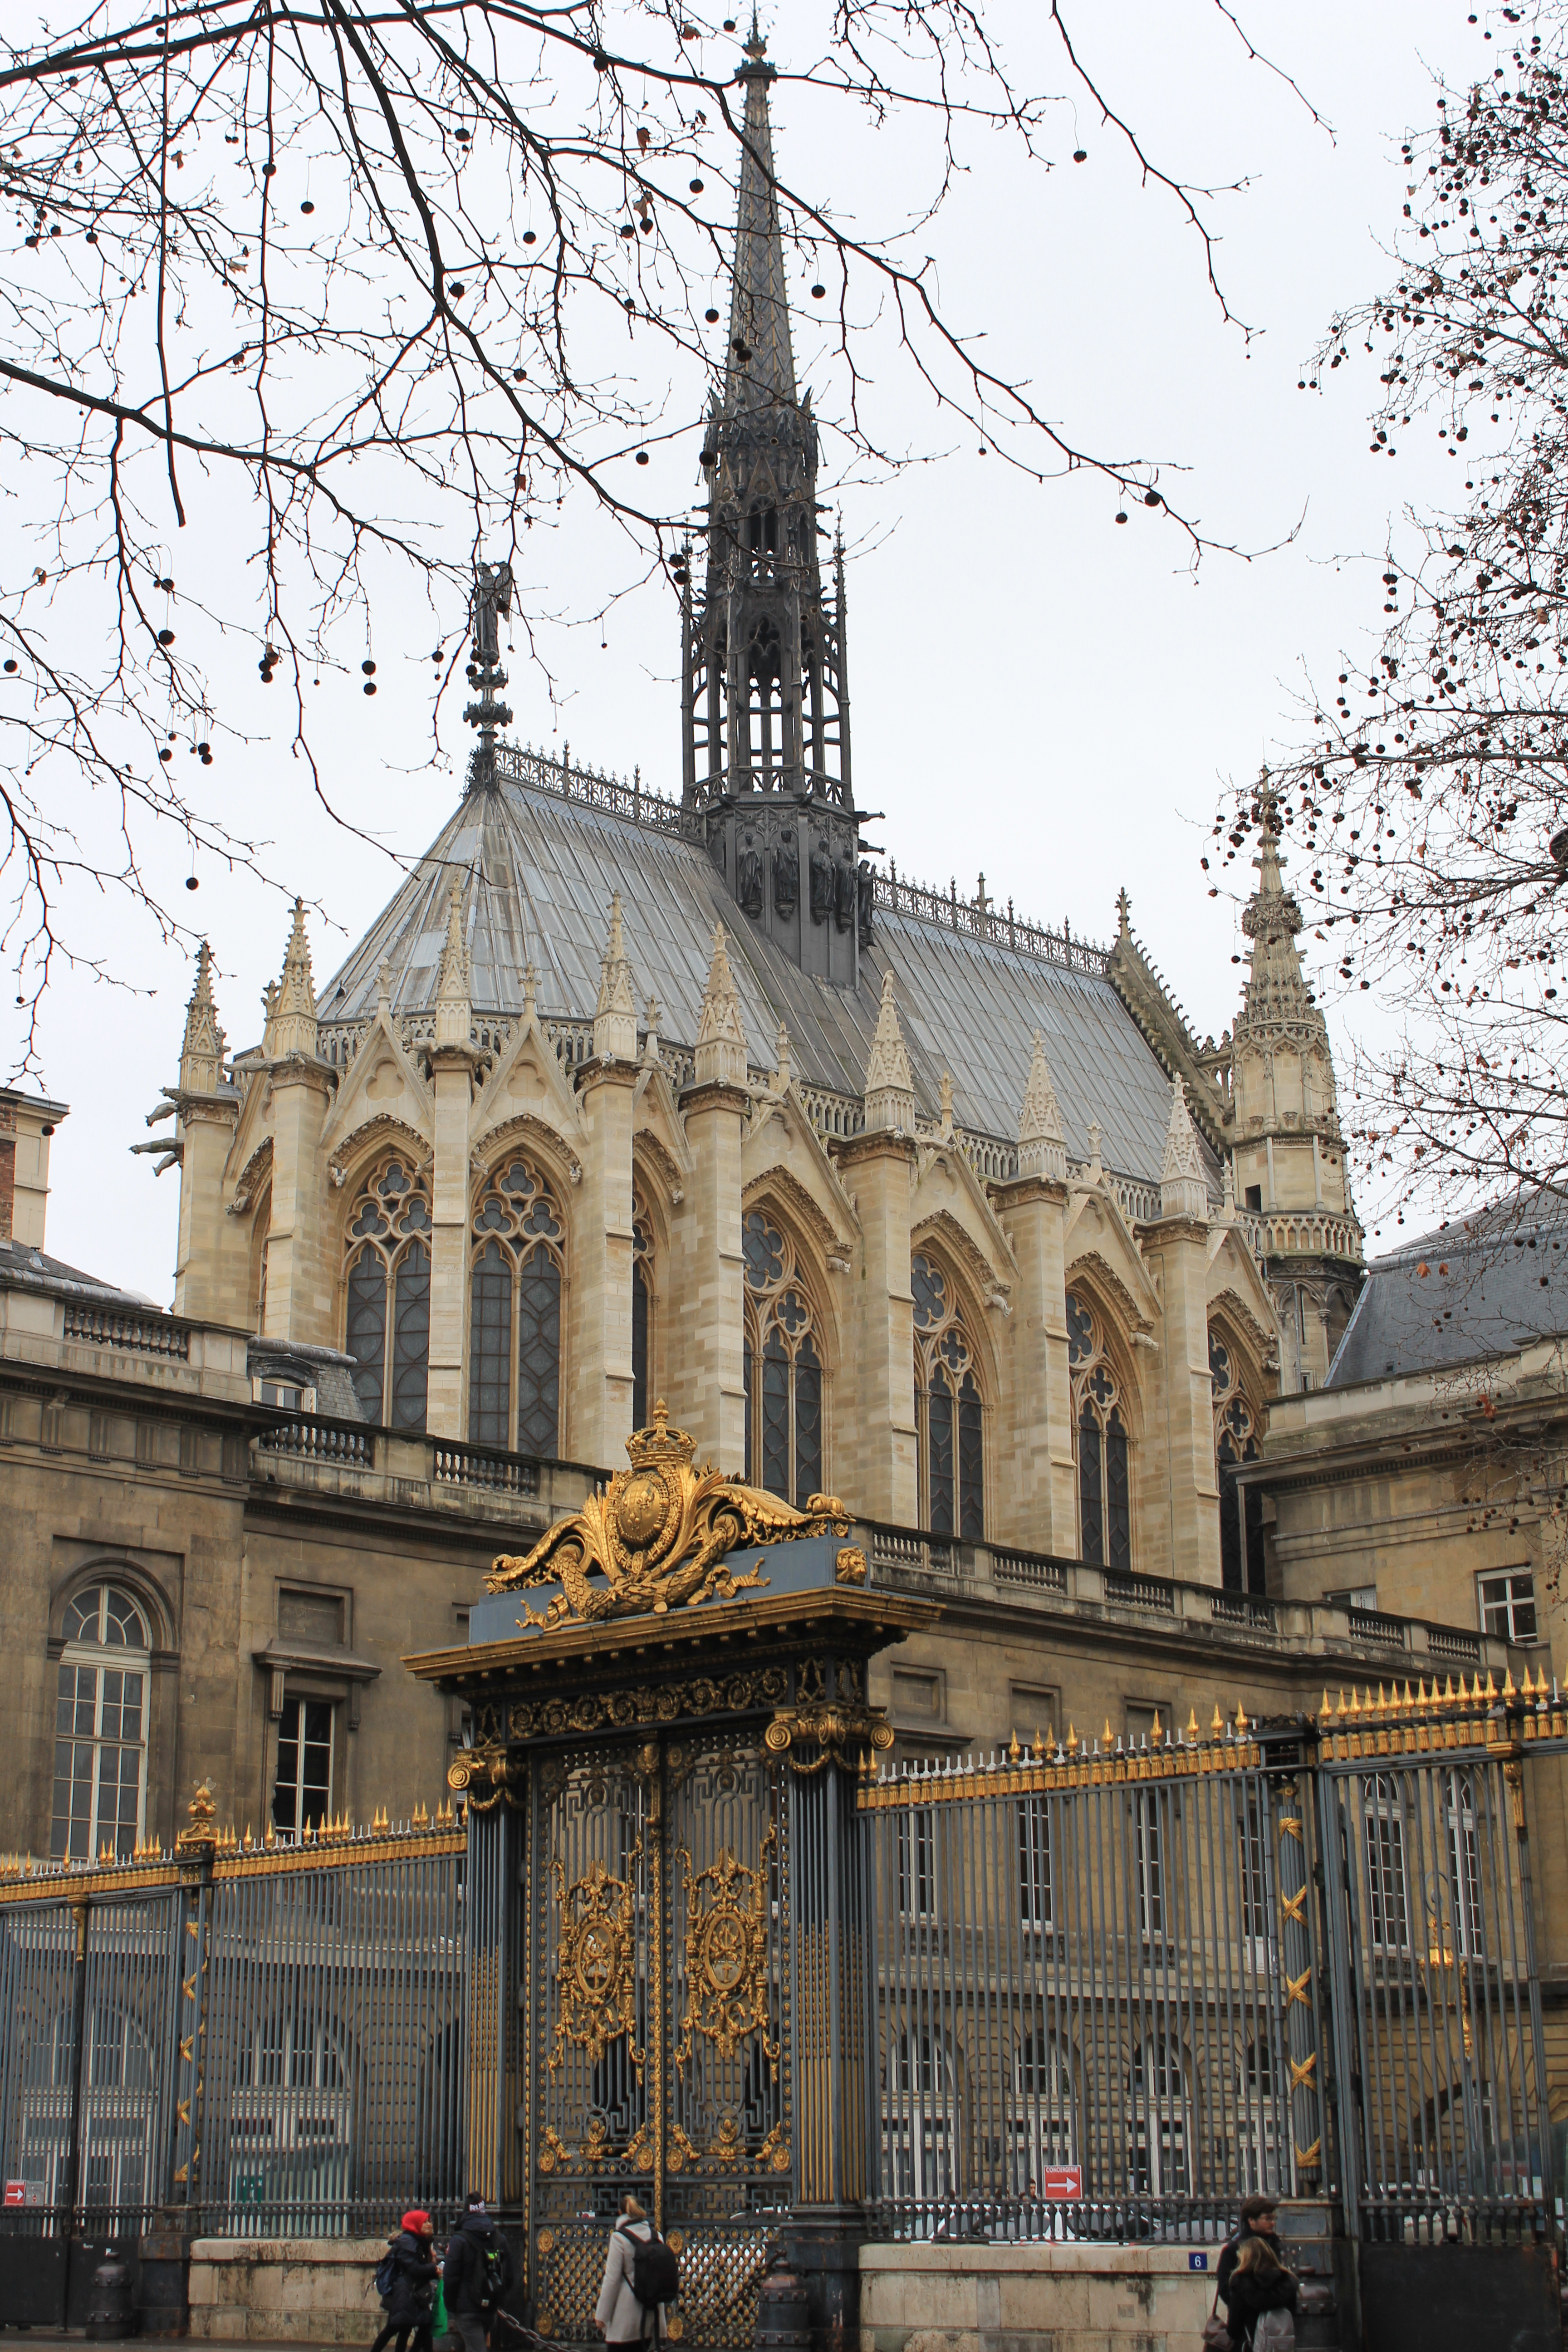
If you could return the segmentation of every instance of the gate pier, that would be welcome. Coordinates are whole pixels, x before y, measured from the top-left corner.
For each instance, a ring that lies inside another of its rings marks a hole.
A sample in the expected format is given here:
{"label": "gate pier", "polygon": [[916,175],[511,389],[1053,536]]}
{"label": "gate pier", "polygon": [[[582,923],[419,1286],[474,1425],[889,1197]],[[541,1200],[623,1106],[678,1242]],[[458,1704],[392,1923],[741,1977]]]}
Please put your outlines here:
{"label": "gate pier", "polygon": [[[806,1514],[690,1468],[690,1442],[657,1422],[631,1440],[633,1468],[523,1563],[497,1562],[497,1593],[471,1612],[468,1645],[410,1663],[468,1706],[472,1738],[448,1775],[467,1803],[469,1848],[468,2169],[512,2232],[524,2302],[541,2333],[587,2345],[610,2229],[628,2192],[647,2210],[680,2257],[683,2287],[670,2335],[706,2352],[751,2344],[764,2270],[781,2250],[808,2289],[815,2344],[839,2348],[858,2342],[858,2263],[873,2139],[875,2019],[860,1771],[893,1738],[866,1697],[868,1659],[942,1613],[926,1599],[870,1587],[838,1505],[818,1497]],[[664,1520],[650,1478],[682,1504],[706,1483],[723,1549],[698,1532],[650,1580],[627,1574],[625,1531]],[[580,1561],[596,1543],[616,1573],[585,1578]]]}

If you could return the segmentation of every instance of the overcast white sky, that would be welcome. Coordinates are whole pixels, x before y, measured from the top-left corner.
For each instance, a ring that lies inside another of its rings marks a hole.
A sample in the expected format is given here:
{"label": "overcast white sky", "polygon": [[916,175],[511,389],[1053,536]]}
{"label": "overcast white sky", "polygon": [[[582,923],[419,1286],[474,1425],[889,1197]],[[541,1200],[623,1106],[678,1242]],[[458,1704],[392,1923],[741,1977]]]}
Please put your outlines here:
{"label": "overcast white sky", "polygon": [[[1380,557],[1399,503],[1447,493],[1434,436],[1411,434],[1395,466],[1368,454],[1371,372],[1342,371],[1324,397],[1297,392],[1302,362],[1335,306],[1381,286],[1402,198],[1398,134],[1431,116],[1431,71],[1486,72],[1499,54],[1452,0],[1241,1],[1241,21],[1333,126],[1331,142],[1283,85],[1247,55],[1208,0],[1079,0],[1068,16],[1086,61],[1164,168],[1198,182],[1249,184],[1211,204],[1226,295],[1255,337],[1226,326],[1205,284],[1198,241],[1084,103],[1060,111],[1049,174],[1022,168],[997,140],[973,149],[970,173],[929,236],[945,306],[1082,441],[1184,468],[1167,486],[1215,539],[1265,553],[1206,556],[1194,577],[1171,527],[1140,509],[1119,529],[1114,495],[1088,477],[1036,488],[935,419],[887,357],[878,367],[883,437],[943,457],[847,492],[856,788],[903,875],[1014,898],[1020,912],[1106,940],[1125,884],[1137,929],[1201,1034],[1227,1025],[1237,998],[1236,911],[1198,870],[1217,795],[1291,736],[1304,669],[1335,672],[1342,643],[1366,648],[1381,614]],[[48,1247],[76,1265],[167,1302],[172,1291],[177,1179],[126,1154],[163,1083],[175,1077],[189,962],[108,901],[96,943],[146,994],[130,997],[63,975],[43,1021],[47,1089],[73,1107],[55,1140]],[[648,591],[596,625],[556,636],[562,713],[521,656],[511,664],[516,736],[679,791],[678,637],[668,592]],[[416,856],[456,798],[468,744],[456,713],[444,728],[445,771],[414,766],[428,708],[430,619],[382,620],[378,700],[327,679],[321,727],[340,803],[400,857]],[[258,739],[211,772],[242,824],[271,837],[273,867],[333,917],[311,927],[318,985],[396,887],[393,860],[330,827],[281,742],[247,646],[237,652],[227,709]],[[879,226],[924,186],[918,141],[891,130],[848,140],[806,94],[783,89],[774,107],[780,174]],[[220,968],[219,1008],[237,1047],[258,1031],[258,992],[281,962],[287,912],[257,885],[203,869],[199,908]],[[534,543],[539,570],[524,593],[556,613],[585,614],[619,574],[606,539],[586,520]],[[986,12],[1025,83],[1064,89],[1035,0],[1000,0]],[[816,0],[780,0],[768,28],[775,58],[808,47]],[[669,503],[699,496],[689,438],[661,457]],[[185,573],[222,562],[196,520],[177,552]],[[168,844],[163,870],[177,889],[183,857]]]}

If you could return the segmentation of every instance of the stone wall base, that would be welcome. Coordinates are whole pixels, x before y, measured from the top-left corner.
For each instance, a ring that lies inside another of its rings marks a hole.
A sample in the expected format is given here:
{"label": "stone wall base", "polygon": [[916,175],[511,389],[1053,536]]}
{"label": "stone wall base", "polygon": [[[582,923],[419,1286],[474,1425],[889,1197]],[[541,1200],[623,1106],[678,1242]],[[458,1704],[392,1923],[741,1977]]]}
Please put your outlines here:
{"label": "stone wall base", "polygon": [[374,2283],[374,2269],[386,2249],[386,2238],[258,2240],[198,2239],[192,2245],[189,2278],[189,2336],[209,2343],[245,2342],[361,2345],[373,2342],[384,2317]]}
{"label": "stone wall base", "polygon": [[[877,2243],[860,2248],[860,2352],[1195,2352],[1213,2298],[1220,2246],[1080,2244],[1042,2242],[1013,2244]],[[1206,2255],[1207,2270],[1193,2271],[1190,2260],[1198,2252]]]}

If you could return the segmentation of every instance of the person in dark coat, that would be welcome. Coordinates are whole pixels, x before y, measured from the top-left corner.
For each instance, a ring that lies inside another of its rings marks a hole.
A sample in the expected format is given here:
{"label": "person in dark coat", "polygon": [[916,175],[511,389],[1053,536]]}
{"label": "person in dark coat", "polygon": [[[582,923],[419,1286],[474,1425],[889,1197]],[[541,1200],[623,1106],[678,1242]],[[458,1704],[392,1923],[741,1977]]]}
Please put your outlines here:
{"label": "person in dark coat", "polygon": [[393,2285],[385,2305],[386,2317],[372,2352],[383,2352],[395,2337],[396,2352],[408,2352],[411,2337],[415,2352],[432,2352],[431,2324],[438,2268],[432,2252],[433,2226],[429,2215],[418,2208],[404,2213],[400,2232],[391,2242],[394,2273]]}
{"label": "person in dark coat", "polygon": [[1258,2233],[1242,2246],[1230,2278],[1226,2305],[1228,2327],[1237,2352],[1251,2352],[1258,2322],[1266,2313],[1279,2310],[1296,2311],[1300,2283],[1294,2274],[1281,2265],[1267,2237]]}
{"label": "person in dark coat", "polygon": [[481,2197],[470,2194],[463,2221],[447,2243],[444,2277],[444,2290],[449,2326],[465,2352],[487,2352],[489,2317],[511,2280],[510,2258],[507,2246],[486,2211]]}
{"label": "person in dark coat", "polygon": [[1260,2236],[1267,2240],[1277,2259],[1280,2254],[1277,2229],[1277,2204],[1275,2200],[1264,2194],[1253,2194],[1243,2200],[1237,2234],[1222,2249],[1216,2276],[1218,2297],[1228,2304],[1228,2284],[1236,2269],[1241,2251],[1252,2237]]}

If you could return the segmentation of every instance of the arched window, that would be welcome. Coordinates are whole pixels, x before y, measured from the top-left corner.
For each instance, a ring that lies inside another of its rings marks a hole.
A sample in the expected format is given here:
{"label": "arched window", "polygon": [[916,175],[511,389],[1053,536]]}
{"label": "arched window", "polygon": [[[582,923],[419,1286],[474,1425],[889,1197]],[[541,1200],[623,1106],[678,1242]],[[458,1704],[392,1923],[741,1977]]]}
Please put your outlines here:
{"label": "arched window", "polygon": [[554,1201],[544,1181],[522,1160],[512,1160],[489,1180],[473,1221],[469,1365],[469,1440],[547,1458],[558,1454],[560,1439],[561,1329],[564,1228]]}
{"label": "arched window", "polygon": [[633,1427],[639,1429],[647,1425],[648,1415],[652,1285],[652,1231],[645,1213],[635,1207],[633,1234],[632,1309]]}
{"label": "arched window", "polygon": [[813,1307],[802,1282],[794,1243],[762,1213],[753,1209],[743,1219],[745,1304],[743,1372],[745,1397],[745,1477],[801,1507],[824,1487],[824,1365]]}
{"label": "arched window", "polygon": [[345,1349],[357,1365],[353,1381],[363,1409],[371,1421],[397,1429],[423,1431],[426,1425],[428,1368],[431,1218],[426,1180],[395,1157],[381,1165],[366,1183],[350,1218],[347,1234]]}
{"label": "arched window", "polygon": [[1130,1445],[1119,1380],[1107,1354],[1102,1318],[1079,1293],[1068,1292],[1066,1306],[1078,1465],[1080,1559],[1126,1573],[1131,1567]]}
{"label": "arched window", "polygon": [[1222,1582],[1225,1590],[1262,1594],[1267,1591],[1264,1569],[1261,1495],[1254,1485],[1242,1490],[1236,1476],[1240,1465],[1258,1458],[1255,1410],[1241,1388],[1241,1361],[1232,1344],[1212,1325],[1209,1329],[1209,1358],[1215,1404],[1215,1458],[1219,1497]]}
{"label": "arched window", "polygon": [[1047,2030],[1026,2032],[1015,2047],[1012,2091],[1012,2193],[1034,2198],[1044,2194],[1044,2176],[1053,2169],[1074,2163],[1075,2133],[1070,2065],[1056,2035]]}
{"label": "arched window", "polygon": [[1135,2052],[1129,2077],[1128,2187],[1133,2194],[1161,2196],[1189,2194],[1190,2096],[1185,2066],[1180,2051],[1162,2035],[1155,2035]]}
{"label": "arched window", "polygon": [[151,1640],[145,1617],[133,1597],[121,1587],[107,1582],[89,1586],[68,1603],[62,1627],[66,1643],[58,1664],[51,1854],[57,1858],[94,1859],[105,1847],[119,1858],[131,1858],[142,1829],[145,1798],[147,1705]]}
{"label": "arched window", "polygon": [[979,1540],[984,1535],[984,1433],[982,1401],[973,1350],[949,1276],[928,1256],[917,1253],[911,1264],[915,1338],[915,1391],[920,1507],[922,1521],[933,1533]]}

